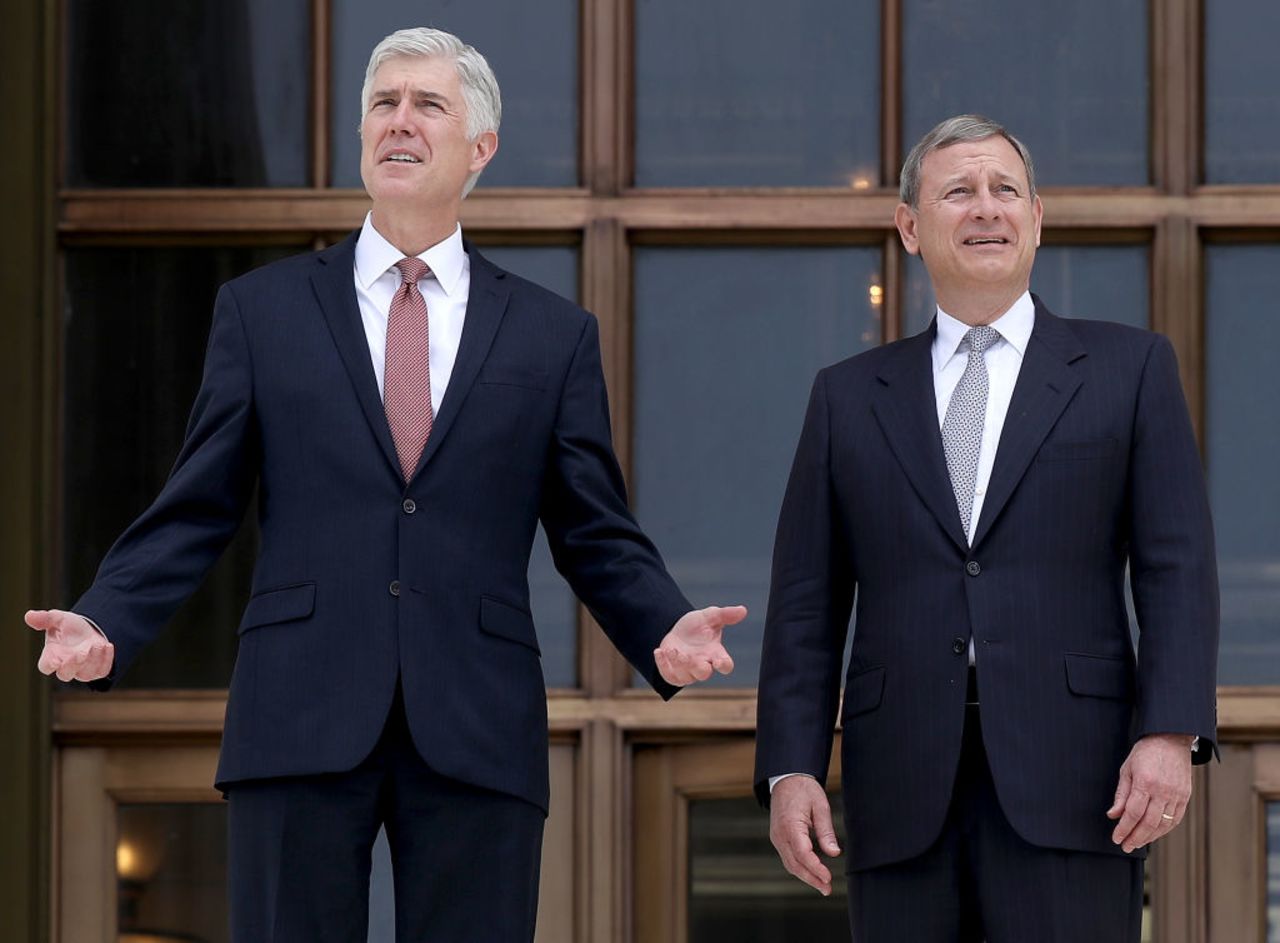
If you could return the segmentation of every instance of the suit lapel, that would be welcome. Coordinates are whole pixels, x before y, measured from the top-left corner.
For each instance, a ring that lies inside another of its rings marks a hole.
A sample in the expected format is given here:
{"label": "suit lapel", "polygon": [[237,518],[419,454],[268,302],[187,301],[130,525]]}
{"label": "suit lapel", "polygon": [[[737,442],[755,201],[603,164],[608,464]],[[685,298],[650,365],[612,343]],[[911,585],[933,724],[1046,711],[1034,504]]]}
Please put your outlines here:
{"label": "suit lapel", "polygon": [[489,351],[507,307],[509,291],[505,283],[505,273],[480,255],[471,244],[464,242],[470,263],[470,286],[459,349],[443,400],[415,472],[415,478],[436,453],[453,424],[468,394]]}
{"label": "suit lapel", "polygon": [[319,263],[311,278],[314,291],[366,418],[383,453],[398,478],[402,474],[372,364],[369,347],[354,290],[354,250],[358,235],[357,231],[338,244],[320,253],[317,257]]}
{"label": "suit lapel", "polygon": [[1036,310],[1035,321],[1002,430],[990,481],[972,543],[975,548],[988,533],[1024,475],[1042,443],[1083,382],[1069,365],[1087,354],[1065,321],[1052,315],[1034,295]]}
{"label": "suit lapel", "polygon": [[884,364],[877,376],[878,384],[873,390],[872,409],[891,449],[913,487],[950,538],[963,550],[967,550],[967,544],[946,466],[937,414],[931,351],[936,326],[902,342],[893,357]]}

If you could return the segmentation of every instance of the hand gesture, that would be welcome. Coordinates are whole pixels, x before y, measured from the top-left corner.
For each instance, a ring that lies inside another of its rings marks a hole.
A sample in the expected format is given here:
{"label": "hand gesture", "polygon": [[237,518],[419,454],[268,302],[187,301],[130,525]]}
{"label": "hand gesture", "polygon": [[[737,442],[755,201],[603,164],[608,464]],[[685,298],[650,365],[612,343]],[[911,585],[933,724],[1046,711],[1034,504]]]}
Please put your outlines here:
{"label": "hand gesture", "polygon": [[1135,744],[1121,768],[1113,805],[1106,813],[1109,819],[1119,820],[1112,836],[1113,842],[1129,852],[1144,846],[1168,833],[1182,821],[1192,790],[1190,745],[1193,739],[1190,735],[1158,734],[1144,737]]}
{"label": "hand gesture", "polygon": [[827,897],[832,893],[832,874],[815,852],[811,834],[817,838],[818,846],[826,857],[837,857],[841,852],[834,831],[829,801],[825,792],[815,779],[808,774],[787,775],[775,784],[771,797],[770,839],[787,871]]}
{"label": "hand gesture", "polygon": [[45,632],[45,644],[36,667],[44,674],[55,674],[60,681],[93,681],[104,677],[110,672],[114,658],[114,647],[89,621],[75,613],[55,610],[29,610],[25,615],[25,621],[32,629]]}
{"label": "hand gesture", "polygon": [[740,622],[748,615],[745,606],[713,607],[691,611],[679,619],[654,652],[655,661],[661,675],[669,684],[680,686],[708,679],[714,670],[727,675],[733,670],[733,660],[722,643],[722,627]]}

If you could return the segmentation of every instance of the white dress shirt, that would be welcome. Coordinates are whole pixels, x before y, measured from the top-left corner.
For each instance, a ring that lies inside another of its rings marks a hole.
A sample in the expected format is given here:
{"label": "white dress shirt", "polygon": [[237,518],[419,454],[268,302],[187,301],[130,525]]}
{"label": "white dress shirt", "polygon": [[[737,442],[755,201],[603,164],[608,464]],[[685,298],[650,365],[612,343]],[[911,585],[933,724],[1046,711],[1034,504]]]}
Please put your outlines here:
{"label": "white dress shirt", "polygon": [[[454,366],[461,338],[469,292],[469,259],[463,247],[459,224],[450,236],[416,256],[428,265],[429,273],[417,283],[427,305],[429,322],[431,395],[433,410],[437,415]],[[406,256],[375,229],[370,212],[366,217],[355,247],[354,278],[356,295],[379,391],[383,392],[387,325],[391,302],[403,279],[395,265]]]}
{"label": "white dress shirt", "polygon": [[[965,523],[966,537],[971,538],[980,514],[994,464],[995,455],[1018,375],[1034,323],[1034,304],[1028,292],[1024,292],[1005,313],[989,324],[1000,334],[1000,338],[984,354],[989,380],[985,419],[979,454],[971,519]],[[960,346],[970,326],[949,315],[939,307],[937,311],[937,329],[931,351],[932,355],[934,388],[940,431],[952,395],[966,368],[969,352]],[[779,780],[791,775],[808,775],[789,773],[769,778],[770,792]],[[975,664],[974,644],[969,640],[969,664]]]}

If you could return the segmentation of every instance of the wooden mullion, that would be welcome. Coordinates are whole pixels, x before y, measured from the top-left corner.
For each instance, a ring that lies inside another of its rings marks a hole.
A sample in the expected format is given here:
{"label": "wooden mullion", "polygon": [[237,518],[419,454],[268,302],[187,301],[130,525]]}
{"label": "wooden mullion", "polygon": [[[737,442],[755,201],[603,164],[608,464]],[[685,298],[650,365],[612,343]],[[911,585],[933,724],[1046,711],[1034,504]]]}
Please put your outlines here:
{"label": "wooden mullion", "polygon": [[1169,337],[1178,356],[1180,373],[1197,437],[1203,443],[1205,405],[1202,267],[1199,233],[1193,221],[1183,216],[1170,216],[1157,226],[1153,246],[1151,298],[1152,302],[1151,327]]}
{"label": "wooden mullion", "polygon": [[328,187],[330,182],[329,142],[330,134],[330,92],[329,83],[331,60],[331,49],[330,36],[331,31],[330,0],[311,0],[312,77],[311,140],[311,187],[319,191]]}
{"label": "wooden mullion", "polygon": [[635,45],[635,0],[611,0],[609,5],[616,10],[613,26],[611,47],[614,59],[612,71],[612,103],[614,119],[614,163],[610,194],[622,193],[634,185],[635,176],[636,78]]}
{"label": "wooden mullion", "polygon": [[903,106],[902,83],[903,41],[903,21],[902,0],[882,0],[881,11],[881,162],[880,179],[883,187],[896,189],[902,156],[902,124]]}
{"label": "wooden mullion", "polygon": [[588,852],[585,862],[585,891],[586,905],[585,938],[593,943],[626,943],[626,913],[629,896],[625,882],[630,870],[625,860],[624,849],[629,847],[627,817],[626,765],[621,734],[609,720],[597,720],[587,726],[583,737],[584,768],[587,773],[584,787],[588,794],[589,815],[586,822]]}
{"label": "wooden mullion", "polygon": [[[629,406],[631,345],[629,324],[630,292],[630,262],[625,230],[617,222],[604,219],[594,221],[585,229],[583,241],[581,294],[584,307],[596,314],[600,327],[602,362],[609,394],[615,450],[625,475],[629,477],[630,410]],[[598,630],[585,607],[580,607],[579,660],[580,686],[589,696],[604,697],[629,684],[629,667],[602,632]]]}
{"label": "wooden mullion", "polygon": [[1201,72],[1201,53],[1198,0],[1165,0],[1152,5],[1150,25],[1151,73],[1151,166],[1153,183],[1164,193],[1182,195],[1192,192],[1199,180],[1200,130],[1201,123],[1199,111]]}
{"label": "wooden mullion", "polygon": [[899,339],[902,335],[905,306],[906,274],[902,251],[896,230],[885,235],[883,242],[882,255],[882,270],[881,337],[883,344]]}

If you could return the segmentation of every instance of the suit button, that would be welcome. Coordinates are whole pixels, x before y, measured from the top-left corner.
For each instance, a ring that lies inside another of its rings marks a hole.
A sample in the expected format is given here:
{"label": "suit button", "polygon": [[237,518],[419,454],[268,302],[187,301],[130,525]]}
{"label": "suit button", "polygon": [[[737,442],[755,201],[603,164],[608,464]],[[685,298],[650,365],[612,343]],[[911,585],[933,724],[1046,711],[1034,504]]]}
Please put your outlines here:
{"label": "suit button", "polygon": [[975,560],[969,560],[966,564],[965,568],[968,575],[975,577],[981,573],[981,565]]}
{"label": "suit button", "polygon": [[393,580],[389,586],[389,591],[392,596],[398,597],[400,594],[400,584],[398,580]]}
{"label": "suit button", "polygon": [[416,510],[416,502],[412,499],[405,499],[402,504],[402,508],[405,514],[413,514]]}
{"label": "suit button", "polygon": [[968,647],[966,639],[959,637],[953,638],[952,648],[953,652],[958,655],[964,653]]}

